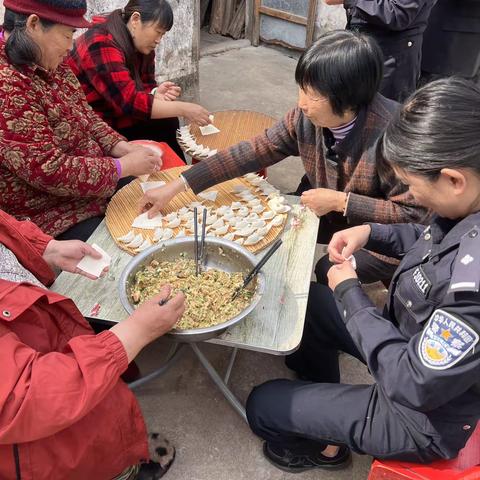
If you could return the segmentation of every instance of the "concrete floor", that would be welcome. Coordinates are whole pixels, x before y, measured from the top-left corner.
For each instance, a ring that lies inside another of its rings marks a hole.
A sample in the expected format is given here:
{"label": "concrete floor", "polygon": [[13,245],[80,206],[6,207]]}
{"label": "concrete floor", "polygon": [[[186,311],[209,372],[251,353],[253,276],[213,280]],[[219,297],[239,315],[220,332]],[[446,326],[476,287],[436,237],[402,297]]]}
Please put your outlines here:
{"label": "concrete floor", "polygon": [[[172,480],[258,480],[281,480],[293,477],[271,466],[262,456],[260,440],[254,436],[241,418],[230,406],[199,364],[191,350],[187,349],[186,353],[168,373],[136,391],[151,431],[160,431],[177,447],[177,459],[165,479]],[[246,47],[204,57],[201,61],[200,102],[211,111],[239,108],[256,110],[279,118],[296,103],[297,90],[294,80],[295,58],[277,50],[263,47]],[[290,377],[281,357],[247,351],[240,351],[231,378],[232,389],[243,402],[253,386],[273,378]],[[332,472],[315,471],[302,474],[299,478],[306,480],[361,480],[367,478],[371,460],[369,457],[355,455],[352,466],[342,471]],[[269,180],[284,192],[292,191],[296,187],[303,172],[301,164],[297,158],[289,158],[268,170]],[[170,341],[162,339],[144,350],[139,358],[140,369],[145,373],[154,368],[167,352]],[[371,379],[363,366],[350,357],[342,355],[342,380],[351,383],[370,383]],[[202,344],[201,349],[221,372],[227,368],[230,349],[209,344]]]}

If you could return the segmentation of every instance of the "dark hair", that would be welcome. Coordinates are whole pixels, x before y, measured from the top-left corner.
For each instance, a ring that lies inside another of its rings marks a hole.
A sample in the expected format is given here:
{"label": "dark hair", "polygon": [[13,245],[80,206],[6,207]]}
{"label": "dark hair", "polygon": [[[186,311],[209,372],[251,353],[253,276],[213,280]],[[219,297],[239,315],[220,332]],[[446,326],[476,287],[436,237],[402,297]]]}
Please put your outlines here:
{"label": "dark hair", "polygon": [[124,8],[115,10],[107,17],[106,26],[107,29],[115,41],[125,54],[126,61],[126,65],[136,82],[138,87],[141,88],[142,84],[136,63],[137,55],[127,24],[131,17],[135,12],[139,12],[142,23],[155,23],[167,32],[173,27],[173,12],[169,3],[165,0],[130,0]]}
{"label": "dark hair", "polygon": [[[31,65],[38,64],[41,59],[41,52],[38,46],[28,34],[26,30],[27,21],[30,15],[13,12],[9,9],[5,9],[3,28],[4,32],[9,33],[5,48],[8,59],[14,66]],[[46,31],[57,23],[40,18],[40,23]]]}
{"label": "dark hair", "polygon": [[383,136],[382,145],[383,156],[391,165],[411,173],[421,175],[432,181],[439,177],[442,168],[468,168],[480,174],[480,88],[473,83],[459,78],[451,77],[430,83],[413,94],[391,120]]}
{"label": "dark hair", "polygon": [[383,55],[378,45],[372,38],[357,32],[338,30],[324,34],[302,54],[297,65],[295,73],[295,80],[302,89],[310,88],[328,98],[333,111],[336,115],[343,115],[348,109],[356,112],[370,104],[378,90],[383,76]]}

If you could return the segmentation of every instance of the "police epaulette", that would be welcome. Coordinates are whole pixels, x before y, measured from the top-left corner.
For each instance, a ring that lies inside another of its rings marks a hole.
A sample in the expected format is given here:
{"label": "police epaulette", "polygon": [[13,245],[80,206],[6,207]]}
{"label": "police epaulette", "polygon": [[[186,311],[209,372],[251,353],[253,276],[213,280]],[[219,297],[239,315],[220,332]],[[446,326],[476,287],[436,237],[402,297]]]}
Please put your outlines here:
{"label": "police epaulette", "polygon": [[480,231],[479,227],[475,226],[462,236],[458,252],[454,266],[450,283],[448,293],[463,292],[478,292],[480,285]]}

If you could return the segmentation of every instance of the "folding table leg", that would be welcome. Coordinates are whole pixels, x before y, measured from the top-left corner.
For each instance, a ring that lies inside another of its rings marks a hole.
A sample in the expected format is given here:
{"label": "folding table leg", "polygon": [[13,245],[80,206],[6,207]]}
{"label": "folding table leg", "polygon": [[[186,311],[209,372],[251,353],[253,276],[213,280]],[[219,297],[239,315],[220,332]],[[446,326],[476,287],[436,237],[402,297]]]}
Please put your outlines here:
{"label": "folding table leg", "polygon": [[128,384],[128,387],[132,390],[141,386],[151,381],[161,375],[165,373],[180,357],[185,345],[186,344],[182,344],[174,343],[171,348],[167,356],[167,360],[160,368],[149,374],[144,376],[137,380]]}
{"label": "folding table leg", "polygon": [[[196,343],[188,343],[213,381],[221,391],[227,400],[246,422],[247,420],[245,409],[240,402],[231,391],[205,356],[200,350]],[[227,382],[235,358],[232,354],[233,360],[231,359],[227,372],[226,379]]]}

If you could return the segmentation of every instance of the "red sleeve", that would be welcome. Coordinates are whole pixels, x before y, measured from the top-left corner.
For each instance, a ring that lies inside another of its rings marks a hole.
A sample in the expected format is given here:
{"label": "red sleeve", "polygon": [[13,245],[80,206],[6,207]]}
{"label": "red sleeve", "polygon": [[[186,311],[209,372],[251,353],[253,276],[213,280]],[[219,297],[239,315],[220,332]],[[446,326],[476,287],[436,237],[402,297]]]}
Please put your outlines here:
{"label": "red sleeve", "polygon": [[[72,155],[65,152],[45,116],[45,109],[34,90],[25,90],[25,83],[19,78],[11,78],[9,82],[0,82],[0,97],[2,101],[2,109],[0,113],[0,129],[2,133],[2,140],[0,144],[0,156],[3,168],[8,170],[14,175],[37,189],[59,196],[79,198],[92,197],[110,197],[114,192],[119,178],[115,162],[111,157],[89,157],[87,151],[85,155]],[[107,125],[95,116],[98,135],[106,134]],[[90,131],[95,130],[95,125],[90,125]],[[24,102],[18,103],[17,98],[22,98]],[[123,137],[115,138],[116,143]],[[68,70],[73,78],[73,73]]]}
{"label": "red sleeve", "polygon": [[113,332],[105,331],[97,335],[84,335],[73,338],[69,343],[65,353],[54,352],[43,354],[22,343],[16,335],[4,325],[0,324],[0,363],[2,370],[2,380],[0,384],[0,444],[9,444],[29,442],[52,435],[72,425],[92,410],[112,390],[119,380],[119,376],[128,366],[126,351]]}
{"label": "red sleeve", "polygon": [[[53,237],[45,233],[35,224],[29,221],[19,221],[2,210],[0,210],[0,231],[3,231],[4,228],[8,228],[8,232],[1,236],[5,238],[12,236],[11,227],[12,227],[22,235],[36,251],[39,255],[43,255],[47,245],[53,238]],[[1,241],[5,243],[6,239]]]}
{"label": "red sleeve", "polygon": [[143,88],[138,88],[127,67],[125,57],[122,51],[118,48],[107,37],[102,37],[89,45],[82,59],[82,72],[96,91],[110,107],[116,116],[130,116],[143,120],[150,119],[153,105],[153,96]]}
{"label": "red sleeve", "polygon": [[142,82],[144,86],[145,91],[149,92],[158,85],[155,76],[155,52],[153,52],[145,58],[142,67]]}

